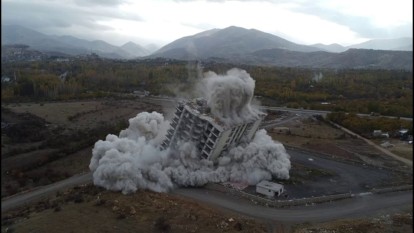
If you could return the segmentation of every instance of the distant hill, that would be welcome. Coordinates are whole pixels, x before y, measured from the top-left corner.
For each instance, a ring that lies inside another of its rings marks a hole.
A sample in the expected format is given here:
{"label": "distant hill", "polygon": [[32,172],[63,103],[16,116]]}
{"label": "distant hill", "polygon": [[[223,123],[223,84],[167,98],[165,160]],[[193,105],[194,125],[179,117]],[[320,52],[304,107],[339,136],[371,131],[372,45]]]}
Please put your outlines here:
{"label": "distant hill", "polygon": [[[181,38],[168,44],[149,56],[151,58],[159,57],[183,60],[191,60],[195,59],[222,62],[241,64],[295,67],[324,68],[368,68],[391,69],[401,69],[412,70],[412,51],[393,51],[381,50],[355,49],[335,44],[328,45],[318,44],[307,46],[297,44],[276,36],[253,29],[246,29],[232,26],[224,29],[214,29],[202,32],[194,35]],[[380,48],[383,41],[355,45],[362,47],[377,44]],[[408,40],[400,40],[396,39],[392,45],[407,45]],[[389,43],[387,48],[394,48]],[[389,40],[385,42],[391,43],[393,41]]]}
{"label": "distant hill", "polygon": [[140,57],[148,55],[151,53],[148,49],[141,46],[132,42],[128,42],[121,46],[121,50],[122,49],[130,54],[131,57]]}
{"label": "distant hill", "polygon": [[310,46],[329,52],[334,52],[336,53],[343,52],[351,48],[362,49],[386,50],[399,51],[413,51],[413,38],[398,38],[396,39],[378,39],[370,40],[365,42],[344,47],[344,46],[337,44],[323,45],[325,44],[315,44]]}
{"label": "distant hill", "polygon": [[150,53],[142,47],[141,51],[139,45],[128,43],[122,47],[115,46],[101,40],[90,41],[66,35],[64,36],[47,35],[18,25],[2,25],[2,45],[13,44],[24,44],[30,46],[30,48],[44,52],[59,52],[71,55],[83,55],[92,53],[96,53],[100,56],[108,58],[134,58],[144,56]]}
{"label": "distant hill", "polygon": [[212,29],[194,35],[181,38],[170,43],[149,55],[157,46],[151,45],[145,47],[129,42],[121,46],[115,46],[101,40],[89,41],[70,36],[51,36],[23,27],[14,25],[2,26],[2,45],[15,44],[24,44],[30,46],[30,49],[50,53],[63,53],[71,55],[82,55],[94,53],[102,57],[113,58],[131,59],[141,57],[145,59],[162,58],[168,58],[182,60],[198,60],[258,65],[323,68],[368,68],[412,70],[413,65],[412,38],[407,38],[380,40],[373,40],[355,45],[345,47],[338,44],[325,45],[317,44],[310,46],[297,44],[277,36],[254,29],[247,29],[233,26],[223,29]]}
{"label": "distant hill", "polygon": [[340,53],[338,52],[343,52],[347,50],[347,48],[341,45],[335,43],[335,44],[326,45],[324,44],[318,43],[310,46],[318,48],[324,51],[331,52]]}
{"label": "distant hill", "polygon": [[413,39],[411,38],[398,38],[396,39],[376,39],[367,41],[362,43],[349,46],[346,47],[349,48],[355,48],[365,49],[386,50],[393,50],[412,51],[413,49]]}
{"label": "distant hill", "polygon": [[275,48],[306,52],[317,51],[321,49],[309,46],[296,44],[277,36],[254,29],[248,29],[233,26],[223,29],[214,29],[202,32],[194,35],[181,38],[168,44],[151,55],[154,57],[164,57],[180,59],[184,59],[216,57],[226,57],[236,55],[241,55],[263,49],[271,49]]}
{"label": "distant hill", "polygon": [[[126,51],[119,47],[110,44],[104,41],[100,40],[90,41],[81,39],[71,36],[49,36],[56,39],[60,43],[62,42],[69,46],[63,48],[61,47],[55,47],[54,45],[50,45],[49,48],[44,48],[42,49],[55,50],[59,50],[59,49],[63,52],[74,55],[83,54],[95,53],[103,57],[114,58],[128,58],[133,56]],[[71,52],[72,48],[76,48],[75,52]]]}
{"label": "distant hill", "polygon": [[390,69],[413,70],[413,53],[410,51],[394,51],[378,50],[356,49],[350,49],[341,53],[334,53],[323,51],[319,51],[306,53],[281,49],[269,49],[267,50],[262,50],[247,54],[241,57],[233,57],[228,59],[227,62],[232,61],[237,63],[241,63],[255,65],[280,66],[291,67],[318,68],[324,68],[343,69],[347,68],[356,69]]}
{"label": "distant hill", "polygon": [[145,46],[144,46],[150,53],[151,54],[161,48],[159,47],[161,46],[159,46],[155,44],[149,44]]}

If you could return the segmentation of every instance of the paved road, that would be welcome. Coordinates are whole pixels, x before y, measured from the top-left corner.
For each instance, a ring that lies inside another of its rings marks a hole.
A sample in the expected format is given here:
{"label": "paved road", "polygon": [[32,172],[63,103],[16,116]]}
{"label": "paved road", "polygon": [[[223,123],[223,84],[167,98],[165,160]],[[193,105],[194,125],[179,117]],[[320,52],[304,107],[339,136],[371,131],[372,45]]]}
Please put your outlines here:
{"label": "paved road", "polygon": [[[282,107],[261,106],[260,106],[260,108],[266,109],[267,110],[271,110],[284,111],[302,114],[315,115],[320,115],[325,116],[329,113],[331,113],[331,111],[315,110],[302,109],[298,109]],[[372,116],[369,114],[365,114],[359,113],[355,115],[357,115],[363,117],[380,117],[393,118],[393,119],[398,117],[392,116]],[[412,121],[413,119],[414,118],[401,117],[399,118],[403,120]]]}
{"label": "paved road", "polygon": [[92,175],[89,171],[89,173],[74,176],[65,180],[61,181],[45,186],[40,187],[36,189],[30,190],[23,193],[12,196],[2,199],[1,204],[1,211],[2,213],[11,209],[19,207],[29,203],[37,201],[46,196],[54,194],[55,192],[63,189],[72,187],[77,185],[86,184],[92,182]]}
{"label": "paved road", "polygon": [[[328,203],[320,204],[313,206],[305,206],[282,209],[270,208],[252,204],[246,200],[235,197],[222,193],[204,189],[194,188],[182,188],[171,191],[173,195],[178,195],[190,198],[222,208],[238,212],[242,214],[261,219],[288,222],[319,221],[348,217],[362,216],[381,213],[386,213],[412,209],[412,199],[413,195],[412,190],[403,192],[397,192],[378,195],[370,195]],[[6,211],[40,199],[45,196],[50,195],[59,190],[73,186],[91,182],[92,177],[91,173],[78,175],[63,181],[59,182],[28,192],[10,197],[6,199],[2,200],[2,213]]]}
{"label": "paved road", "polygon": [[268,220],[272,220],[280,222],[302,222],[307,221],[318,222],[350,217],[358,217],[396,212],[408,210],[412,210],[412,201],[413,195],[412,191],[400,192],[377,195],[371,195],[327,203],[320,204],[313,206],[305,206],[286,208],[285,209],[271,208],[258,205],[254,205],[244,200],[225,194],[219,192],[202,189],[178,189],[173,191],[173,194],[183,196],[212,205],[226,209],[238,212],[242,214],[261,219]]}
{"label": "paved road", "polygon": [[[325,220],[349,216],[354,216],[360,213],[370,213],[382,210],[398,210],[412,208],[412,191],[368,196],[350,199],[343,201],[309,207],[285,209],[276,209],[253,205],[242,200],[238,200],[220,193],[209,191],[202,189],[177,189],[172,193],[185,196],[211,204],[236,211],[251,216],[266,219],[276,219],[280,221],[305,221]],[[6,198],[2,200],[2,213],[6,211],[38,200],[59,190],[77,185],[89,183],[93,180],[90,172],[85,174],[78,175],[65,180],[20,194]],[[300,113],[308,113],[313,114],[321,111],[307,110],[299,110]]]}

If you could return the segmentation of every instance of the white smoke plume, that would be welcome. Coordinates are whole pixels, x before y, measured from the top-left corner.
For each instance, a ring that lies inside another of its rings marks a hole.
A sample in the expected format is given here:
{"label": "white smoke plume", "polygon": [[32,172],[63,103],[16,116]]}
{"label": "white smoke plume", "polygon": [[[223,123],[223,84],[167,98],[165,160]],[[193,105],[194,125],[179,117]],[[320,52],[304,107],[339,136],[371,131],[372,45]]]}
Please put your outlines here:
{"label": "white smoke plume", "polygon": [[258,118],[259,111],[253,108],[250,104],[254,94],[255,82],[246,71],[235,68],[233,68],[224,75],[218,75],[211,71],[204,74],[203,84],[204,96],[207,100],[207,103],[211,109],[212,114],[222,122],[227,125],[238,124],[248,121],[251,121]]}
{"label": "white smoke plume", "polygon": [[[126,194],[141,189],[146,189],[158,192],[165,192],[177,186],[201,186],[210,182],[243,182],[253,185],[263,180],[269,180],[273,178],[288,179],[291,165],[289,156],[286,152],[282,144],[274,141],[267,134],[265,130],[257,131],[252,141],[229,149],[227,153],[218,158],[217,165],[207,159],[203,159],[192,142],[180,142],[175,150],[161,150],[160,147],[170,123],[165,120],[162,114],[155,112],[143,112],[129,120],[129,127],[121,131],[119,136],[108,134],[106,139],[96,142],[92,152],[92,157],[89,167],[93,173],[93,181],[95,185],[101,186],[109,190],[120,191]],[[254,89],[254,80],[244,71],[234,69],[229,71],[227,75],[219,76],[211,73],[206,83],[212,96],[209,98],[212,110],[217,114],[231,123],[257,117],[257,111],[251,108],[250,103]],[[225,88],[230,88],[232,96],[225,94]],[[221,97],[230,99],[224,101],[217,99]],[[235,81],[232,86],[230,81],[226,81],[227,79]]]}

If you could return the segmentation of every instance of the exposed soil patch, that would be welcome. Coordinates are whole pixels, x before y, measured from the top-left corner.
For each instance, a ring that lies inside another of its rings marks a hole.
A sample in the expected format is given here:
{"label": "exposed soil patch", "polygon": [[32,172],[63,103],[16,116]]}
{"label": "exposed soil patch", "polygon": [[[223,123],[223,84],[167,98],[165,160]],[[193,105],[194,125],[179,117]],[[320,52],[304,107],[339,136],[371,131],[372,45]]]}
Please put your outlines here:
{"label": "exposed soil patch", "polygon": [[413,146],[412,142],[410,145],[408,142],[394,139],[395,140],[389,140],[389,142],[393,145],[389,150],[395,154],[404,158],[408,159],[412,161],[413,159]]}
{"label": "exposed soil patch", "polygon": [[338,220],[325,223],[317,224],[301,224],[294,227],[293,232],[296,233],[314,233],[319,232],[334,233],[352,233],[356,232],[363,233],[377,233],[400,232],[412,232],[413,228],[412,216],[412,212],[408,212],[404,213],[401,213],[389,215],[382,215],[377,217],[360,219],[354,219]]}
{"label": "exposed soil patch", "polygon": [[[325,122],[313,117],[308,117],[304,116],[300,118],[289,122],[282,126],[289,128],[289,133],[280,133],[269,131],[270,134],[274,140],[279,141],[285,145],[290,146],[307,149],[319,152],[346,160],[359,163],[405,171],[409,170],[406,165],[390,157],[362,140],[349,135]],[[412,145],[402,145],[391,148],[390,150],[394,149],[398,153],[402,154],[402,157],[411,157],[412,159]],[[394,141],[395,145],[400,145],[395,140]]]}
{"label": "exposed soil patch", "polygon": [[147,191],[140,191],[131,195],[124,195],[120,193],[107,191],[91,185],[77,187],[58,194],[54,197],[40,202],[34,205],[7,213],[2,216],[2,232],[13,230],[13,232],[268,232],[263,224],[255,220],[235,214],[218,210],[197,202],[163,193],[155,193]]}
{"label": "exposed soil patch", "polygon": [[89,169],[88,167],[92,153],[92,148],[95,142],[106,137],[109,133],[118,134],[120,130],[127,128],[129,119],[144,111],[162,111],[161,107],[152,103],[144,102],[140,99],[136,100],[124,100],[105,99],[101,100],[70,102],[33,103],[6,105],[2,105],[2,145],[1,149],[2,155],[2,198],[40,185],[46,185],[66,178]]}
{"label": "exposed soil patch", "polygon": [[[47,232],[268,232],[263,224],[247,218],[213,209],[205,205],[168,195],[142,191],[126,196],[89,185],[74,188],[31,206],[7,213],[2,219],[2,231],[25,232],[32,231]],[[32,104],[10,107],[9,116],[17,116],[22,113],[26,118],[15,117],[16,125],[30,121],[30,115],[34,120],[33,127],[46,132],[40,140],[18,142],[10,137],[2,138],[2,151],[7,155],[2,157],[2,196],[7,196],[17,192],[58,181],[80,172],[87,171],[94,142],[105,137],[109,133],[116,133],[127,127],[127,120],[142,111],[154,111],[162,112],[162,108],[155,104],[129,100],[119,101],[103,101]],[[286,125],[290,130],[290,134],[270,133],[273,138],[287,145],[318,151],[348,160],[364,162],[377,161],[383,166],[398,166],[361,141],[353,138],[317,119],[305,117],[290,121]],[[355,188],[355,192],[369,190],[373,186],[364,181],[367,176],[357,174],[347,183],[338,176],[339,172],[329,170],[329,166],[315,167],[304,165],[303,161],[292,162],[291,179],[283,182],[291,197],[300,197],[312,195],[342,193],[350,189],[340,189],[347,186]],[[328,225],[304,226],[298,230],[305,232],[356,232],[349,229],[378,229],[395,229],[400,232],[410,226],[406,216],[392,216],[392,225],[371,225],[371,221],[354,222],[353,228],[344,227],[352,223],[334,224],[332,229]],[[374,186],[379,187],[409,183],[410,176],[394,174],[393,183],[383,182],[378,178]],[[328,184],[339,188],[328,193],[323,189]],[[279,112],[269,116],[268,121],[277,120]],[[372,176],[380,177],[373,172]],[[387,172],[382,172],[385,177]]]}
{"label": "exposed soil patch", "polygon": [[30,113],[22,112],[24,113],[17,113],[13,112],[8,109],[1,107],[2,135],[6,136],[9,143],[24,143],[37,142],[43,140],[49,136],[47,126],[47,121]]}

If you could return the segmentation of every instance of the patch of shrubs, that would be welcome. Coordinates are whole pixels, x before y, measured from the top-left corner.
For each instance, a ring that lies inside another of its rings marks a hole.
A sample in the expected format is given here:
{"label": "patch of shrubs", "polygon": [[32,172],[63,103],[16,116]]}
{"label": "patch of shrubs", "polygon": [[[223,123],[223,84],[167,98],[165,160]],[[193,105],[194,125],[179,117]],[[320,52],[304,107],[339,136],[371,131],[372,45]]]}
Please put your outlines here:
{"label": "patch of shrubs", "polygon": [[157,219],[154,224],[154,228],[159,231],[162,232],[169,232],[171,228],[170,224],[169,224],[164,216],[162,216],[158,218]]}

